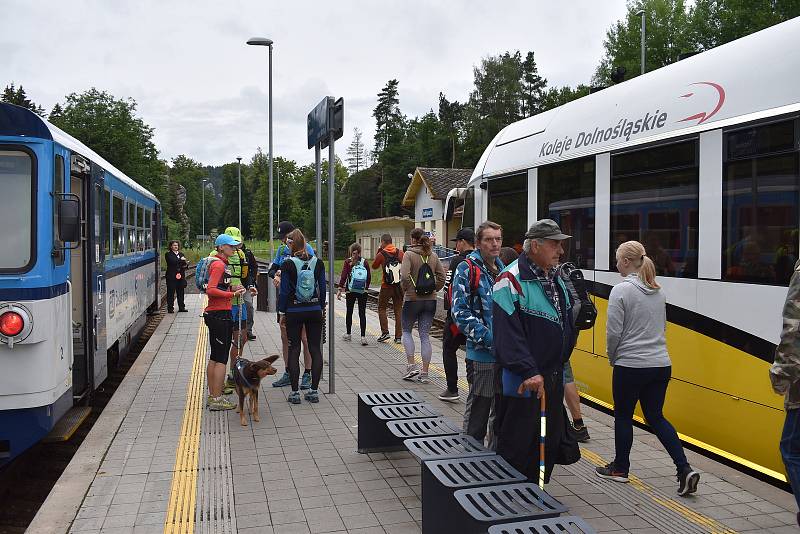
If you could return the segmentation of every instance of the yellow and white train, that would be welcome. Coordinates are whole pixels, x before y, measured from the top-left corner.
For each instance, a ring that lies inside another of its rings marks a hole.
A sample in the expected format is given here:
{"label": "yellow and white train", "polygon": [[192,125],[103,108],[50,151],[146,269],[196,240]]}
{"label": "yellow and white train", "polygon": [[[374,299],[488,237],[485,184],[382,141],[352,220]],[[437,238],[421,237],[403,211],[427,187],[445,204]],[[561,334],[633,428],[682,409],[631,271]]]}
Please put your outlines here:
{"label": "yellow and white train", "polygon": [[800,40],[800,19],[794,19],[508,126],[497,135],[479,161],[470,182],[475,225],[488,218],[503,225],[506,245],[519,246],[527,225],[546,216],[559,222],[566,233],[573,235],[566,258],[578,264],[592,285],[600,315],[594,329],[582,333],[571,361],[583,397],[612,408],[611,369],[606,358],[605,311],[610,288],[621,280],[614,270],[614,248],[627,239],[641,240],[656,263],[667,300],[667,341],[674,371],[664,412],[685,441],[785,482],[786,478],[778,447],[784,417],[782,399],[771,391],[768,372],[781,328],[781,311],[800,244],[800,56],[791,52]]}

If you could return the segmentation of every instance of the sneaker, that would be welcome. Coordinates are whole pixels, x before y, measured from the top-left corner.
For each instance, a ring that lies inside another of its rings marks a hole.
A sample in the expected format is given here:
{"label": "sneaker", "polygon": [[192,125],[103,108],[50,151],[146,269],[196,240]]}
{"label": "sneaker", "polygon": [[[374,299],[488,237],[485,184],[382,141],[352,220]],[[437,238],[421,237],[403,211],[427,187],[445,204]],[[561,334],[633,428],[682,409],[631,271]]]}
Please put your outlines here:
{"label": "sneaker", "polygon": [[231,388],[235,387],[235,383],[232,376],[227,374],[226,379],[224,385],[225,388]]}
{"label": "sneaker", "polygon": [[589,437],[588,429],[584,424],[579,427],[575,427],[574,423],[570,423],[575,434],[575,437],[578,442],[584,443],[590,440],[590,435]]}
{"label": "sneaker", "polygon": [[209,410],[214,411],[231,410],[236,408],[236,404],[233,403],[224,397],[220,397],[216,399],[210,399],[209,404]]}
{"label": "sneaker", "polygon": [[394,341],[395,344],[402,344],[402,342],[401,338],[395,338]]}
{"label": "sneaker", "polygon": [[678,495],[683,496],[696,492],[700,478],[700,474],[689,467],[688,466],[685,470],[677,475],[679,484]]}
{"label": "sneaker", "polygon": [[384,333],[383,333],[377,338],[377,342],[383,342],[387,341],[390,337],[390,336],[388,332]]}
{"label": "sneaker", "polygon": [[256,334],[248,333],[248,340],[251,341],[255,341],[257,338]]}
{"label": "sneaker", "polygon": [[446,388],[437,396],[441,400],[449,402],[457,402],[460,400],[460,396],[457,390],[456,391],[452,391]]}
{"label": "sneaker", "polygon": [[312,379],[311,377],[311,373],[304,373],[302,376],[300,387],[301,390],[306,390],[311,388],[311,383]]}
{"label": "sneaker", "polygon": [[430,383],[430,381],[428,373],[419,373],[416,378],[417,382],[425,384]]}
{"label": "sneaker", "polygon": [[612,480],[618,482],[625,483],[629,482],[628,473],[618,470],[615,466],[613,462],[612,462],[603,467],[596,467],[596,473],[599,477]]}
{"label": "sneaker", "polygon": [[366,337],[361,336],[361,345],[363,346],[367,346],[368,344]]}
{"label": "sneaker", "polygon": [[233,393],[234,389],[233,387],[226,385],[225,384],[222,391],[224,395],[229,395]]}
{"label": "sneaker", "polygon": [[183,309],[179,309],[178,312],[183,313],[188,313],[188,309],[184,308]]}
{"label": "sneaker", "polygon": [[411,381],[421,372],[417,369],[415,364],[409,364],[411,365],[407,365],[407,371],[402,378],[403,380],[407,380]]}
{"label": "sneaker", "polygon": [[301,400],[299,391],[292,391],[287,398],[287,401],[292,404],[300,404]]}
{"label": "sneaker", "polygon": [[319,401],[319,395],[318,390],[314,389],[310,389],[310,390],[306,392],[304,398],[308,401],[312,403],[318,403]]}
{"label": "sneaker", "polygon": [[209,394],[206,399],[206,407],[210,406],[211,403],[213,399],[213,397]]}
{"label": "sneaker", "polygon": [[284,373],[279,379],[272,383],[273,388],[274,387],[282,387],[286,386],[290,384],[290,377],[288,372],[284,372]]}
{"label": "sneaker", "polygon": [[348,342],[351,341],[351,334],[344,334],[342,337],[343,340]]}

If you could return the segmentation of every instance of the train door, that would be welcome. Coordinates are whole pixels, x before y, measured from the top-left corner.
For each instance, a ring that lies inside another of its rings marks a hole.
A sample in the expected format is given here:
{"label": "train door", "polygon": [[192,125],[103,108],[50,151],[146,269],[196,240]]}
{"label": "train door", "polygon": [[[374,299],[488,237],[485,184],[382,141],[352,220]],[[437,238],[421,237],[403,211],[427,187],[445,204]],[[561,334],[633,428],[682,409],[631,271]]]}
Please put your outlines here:
{"label": "train door", "polygon": [[68,250],[70,261],[70,273],[69,277],[72,315],[71,319],[72,329],[73,359],[72,373],[73,377],[73,395],[77,398],[82,398],[91,391],[91,377],[93,377],[93,355],[89,349],[93,347],[87,314],[90,307],[86,304],[91,302],[87,297],[87,240],[90,235],[87,228],[88,213],[87,190],[91,183],[90,162],[81,156],[74,153],[70,159],[70,193],[78,197],[81,207],[81,224],[80,241]]}
{"label": "train door", "polygon": [[161,305],[160,301],[161,265],[160,267],[161,257],[160,251],[161,237],[161,209],[160,205],[156,205],[153,211],[151,221],[152,229],[151,227],[152,245],[156,252],[156,257],[155,266],[156,270],[155,283],[155,299],[153,312],[157,312]]}
{"label": "train door", "polygon": [[91,174],[91,197],[87,207],[87,213],[91,213],[86,234],[92,236],[91,242],[91,257],[87,259],[87,270],[91,282],[88,286],[89,295],[86,302],[91,303],[92,308],[87,315],[90,319],[94,363],[93,368],[93,383],[96,388],[108,375],[108,365],[106,331],[106,306],[104,265],[106,252],[104,245],[106,241],[104,233],[108,231],[108,212],[105,205],[108,201],[104,187],[104,170],[92,163]]}

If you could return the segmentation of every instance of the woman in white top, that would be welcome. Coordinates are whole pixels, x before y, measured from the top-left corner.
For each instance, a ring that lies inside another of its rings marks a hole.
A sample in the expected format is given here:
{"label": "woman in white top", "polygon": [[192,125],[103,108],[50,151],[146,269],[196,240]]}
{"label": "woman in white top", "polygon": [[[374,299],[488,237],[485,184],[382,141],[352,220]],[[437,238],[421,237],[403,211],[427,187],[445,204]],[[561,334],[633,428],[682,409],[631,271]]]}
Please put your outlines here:
{"label": "woman in white top", "polygon": [[615,459],[609,465],[595,469],[598,476],[620,482],[628,482],[630,455],[633,439],[633,415],[636,403],[640,402],[647,422],[675,463],[679,485],[678,495],[686,495],[696,491],[700,476],[689,464],[675,429],[662,413],[668,384],[671,376],[671,364],[666,345],[666,299],[655,279],[656,270],[643,245],[637,241],[627,241],[619,246],[616,252],[616,266],[624,281],[613,288],[609,297],[607,328],[607,348],[609,361],[613,368],[613,389],[615,428]]}

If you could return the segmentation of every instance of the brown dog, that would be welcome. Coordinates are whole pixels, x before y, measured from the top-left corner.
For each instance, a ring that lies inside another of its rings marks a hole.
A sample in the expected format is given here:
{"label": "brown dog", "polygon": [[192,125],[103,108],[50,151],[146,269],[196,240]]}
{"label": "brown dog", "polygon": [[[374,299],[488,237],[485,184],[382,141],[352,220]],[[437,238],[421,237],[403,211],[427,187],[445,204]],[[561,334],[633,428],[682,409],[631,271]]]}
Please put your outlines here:
{"label": "brown dog", "polygon": [[260,381],[266,376],[276,374],[277,370],[271,365],[280,357],[277,355],[273,355],[259,361],[253,362],[240,357],[237,360],[233,374],[234,378],[235,387],[239,400],[237,411],[240,415],[240,422],[242,426],[247,426],[247,420],[245,414],[245,401],[249,396],[249,402],[250,412],[253,416],[255,423],[260,421],[258,410],[258,397],[260,386]]}

